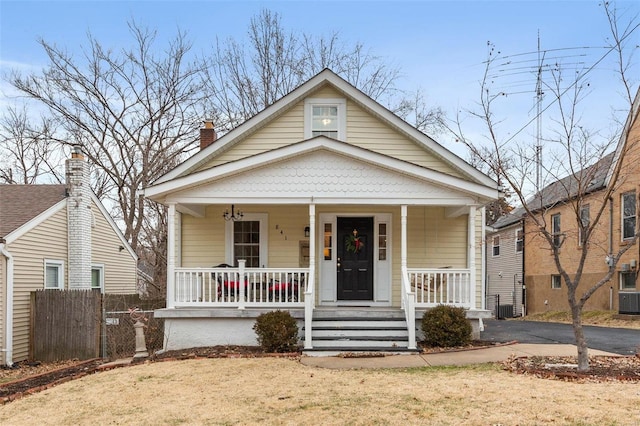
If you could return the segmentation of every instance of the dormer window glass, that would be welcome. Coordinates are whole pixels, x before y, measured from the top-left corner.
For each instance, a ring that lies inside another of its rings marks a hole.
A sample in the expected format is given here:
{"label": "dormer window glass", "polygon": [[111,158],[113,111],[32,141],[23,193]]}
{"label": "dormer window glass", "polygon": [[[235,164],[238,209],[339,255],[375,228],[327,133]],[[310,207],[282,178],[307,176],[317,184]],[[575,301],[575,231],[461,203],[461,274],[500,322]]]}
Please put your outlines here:
{"label": "dormer window glass", "polygon": [[338,106],[326,106],[314,105],[312,108],[312,137],[323,135],[337,140],[338,135]]}
{"label": "dormer window glass", "polygon": [[338,140],[346,140],[346,99],[320,98],[312,98],[305,101],[305,139],[308,139],[319,136],[324,136]]}

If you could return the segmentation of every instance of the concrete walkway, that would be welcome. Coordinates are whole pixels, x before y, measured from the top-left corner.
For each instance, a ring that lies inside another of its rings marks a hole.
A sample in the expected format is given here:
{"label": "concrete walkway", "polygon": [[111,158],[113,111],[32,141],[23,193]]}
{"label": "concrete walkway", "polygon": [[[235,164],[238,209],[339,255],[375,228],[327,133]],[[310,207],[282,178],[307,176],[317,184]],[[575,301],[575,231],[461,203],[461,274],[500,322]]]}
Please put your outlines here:
{"label": "concrete walkway", "polygon": [[[575,345],[563,344],[522,344],[516,343],[492,347],[453,352],[424,354],[394,355],[352,358],[348,357],[332,356],[323,357],[305,356],[301,357],[301,363],[305,365],[331,369],[393,368],[403,368],[433,366],[455,366],[505,361],[511,357],[550,356],[577,356],[577,350]],[[618,354],[589,349],[589,355],[601,355],[620,356]]]}

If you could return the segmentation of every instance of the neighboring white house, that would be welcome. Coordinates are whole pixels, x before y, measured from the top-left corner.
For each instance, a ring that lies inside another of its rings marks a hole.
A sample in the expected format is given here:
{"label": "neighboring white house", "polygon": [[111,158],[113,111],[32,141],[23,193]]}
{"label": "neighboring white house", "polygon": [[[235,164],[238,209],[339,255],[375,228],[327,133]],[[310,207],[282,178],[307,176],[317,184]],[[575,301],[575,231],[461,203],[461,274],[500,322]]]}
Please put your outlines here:
{"label": "neighboring white house", "polygon": [[497,318],[506,318],[524,315],[525,306],[523,280],[523,264],[524,246],[523,209],[519,208],[508,214],[499,218],[492,226],[487,228],[486,245],[486,308],[492,311]]}
{"label": "neighboring white house", "polygon": [[137,257],[104,207],[90,189],[88,166],[81,153],[77,150],[67,162],[67,185],[0,185],[0,358],[3,365],[10,365],[14,362],[29,359],[30,322],[30,292],[41,289],[93,289],[97,291],[117,293],[135,293]]}
{"label": "neighboring white house", "polygon": [[145,189],[145,196],[169,207],[167,308],[156,312],[156,317],[165,317],[166,349],[227,344],[257,344],[252,327],[259,313],[285,308],[300,321],[305,350],[416,349],[416,324],[425,310],[443,303],[466,308],[477,336],[481,319],[491,315],[484,307],[484,272],[483,268],[484,206],[499,196],[497,184],[426,135],[418,131],[328,69],[323,71],[278,101],[217,140],[211,122],[201,130],[202,150]]}

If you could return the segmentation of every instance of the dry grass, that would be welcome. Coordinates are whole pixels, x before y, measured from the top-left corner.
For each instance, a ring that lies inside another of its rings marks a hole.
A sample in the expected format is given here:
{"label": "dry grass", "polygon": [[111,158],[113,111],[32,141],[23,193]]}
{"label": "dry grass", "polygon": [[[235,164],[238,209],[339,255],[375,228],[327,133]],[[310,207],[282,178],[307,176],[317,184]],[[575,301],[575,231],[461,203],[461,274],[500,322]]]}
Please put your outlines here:
{"label": "dry grass", "polygon": [[331,370],[308,367],[292,359],[245,358],[241,359],[206,359],[153,363],[108,371],[69,382],[0,407],[0,425],[46,424],[65,425],[124,424],[161,425],[203,424],[220,425],[245,424],[335,424],[368,425],[372,424],[507,425],[571,424],[590,425],[628,425],[640,423],[640,414],[637,408],[640,392],[637,384],[613,383],[600,384],[594,383],[579,384],[548,380],[508,373],[493,364],[458,368],[431,368],[388,370]]}
{"label": "dry grass", "polygon": [[[640,316],[621,316],[612,311],[583,311],[583,325],[591,325],[626,328],[640,329]],[[518,319],[522,320],[554,322],[563,323],[571,323],[572,321],[570,312],[566,311],[550,311],[548,312],[533,314]]]}

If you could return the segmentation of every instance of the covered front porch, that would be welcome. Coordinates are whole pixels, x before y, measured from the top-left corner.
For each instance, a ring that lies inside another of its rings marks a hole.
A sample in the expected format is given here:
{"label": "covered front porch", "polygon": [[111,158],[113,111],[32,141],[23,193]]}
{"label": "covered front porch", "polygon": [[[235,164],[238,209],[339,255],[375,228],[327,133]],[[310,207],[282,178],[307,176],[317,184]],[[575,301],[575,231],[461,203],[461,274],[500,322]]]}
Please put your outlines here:
{"label": "covered front porch", "polygon": [[[392,348],[416,349],[416,334],[422,314],[427,309],[442,304],[465,307],[477,333],[479,329],[478,317],[483,315],[479,300],[481,274],[476,261],[479,244],[478,219],[482,212],[475,205],[467,206],[383,206],[374,204],[350,206],[323,204],[276,206],[270,204],[234,206],[243,213],[241,218],[225,221],[222,217],[225,205],[211,205],[187,209],[172,202],[169,206],[169,220],[167,308],[156,313],[168,321],[165,349],[224,344],[256,344],[252,327],[258,314],[278,309],[288,310],[299,322],[305,349],[319,348],[324,344],[321,321],[330,314],[335,318],[353,318],[356,314],[373,323],[371,316],[401,318],[404,330],[402,342],[393,341]],[[243,230],[242,222],[256,222],[254,227],[263,244],[255,244],[247,253],[262,253],[261,262],[242,256],[243,248],[234,244],[242,236],[233,230]],[[227,236],[220,241],[202,240],[202,230],[218,226],[212,234]],[[208,247],[218,244],[199,259],[194,257],[192,246]],[[357,237],[362,245],[359,251],[352,245]],[[194,266],[207,261],[211,266]],[[373,334],[368,328],[363,334]]]}

